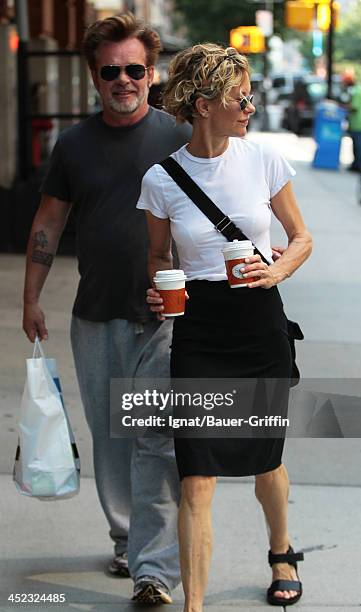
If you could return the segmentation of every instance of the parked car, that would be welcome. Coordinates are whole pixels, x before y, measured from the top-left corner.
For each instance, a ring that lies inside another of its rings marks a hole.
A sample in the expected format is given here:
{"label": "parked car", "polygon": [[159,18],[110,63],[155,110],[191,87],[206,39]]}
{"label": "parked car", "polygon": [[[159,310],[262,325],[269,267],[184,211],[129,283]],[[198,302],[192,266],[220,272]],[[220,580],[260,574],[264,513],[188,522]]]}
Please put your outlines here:
{"label": "parked car", "polygon": [[305,74],[303,71],[299,73],[272,73],[270,76],[271,83],[271,87],[268,93],[268,99],[269,103],[273,104],[277,104],[284,101],[289,99],[293,92],[296,84],[298,82],[302,79]]}
{"label": "parked car", "polygon": [[[327,97],[327,82],[323,79],[315,75],[305,75],[300,80],[295,83],[294,89],[284,110],[282,123],[282,127],[291,131],[300,136],[306,130],[312,128],[315,116],[316,108],[317,104]],[[340,80],[339,75],[335,75],[333,82],[333,96],[336,100],[339,96],[340,84]]]}

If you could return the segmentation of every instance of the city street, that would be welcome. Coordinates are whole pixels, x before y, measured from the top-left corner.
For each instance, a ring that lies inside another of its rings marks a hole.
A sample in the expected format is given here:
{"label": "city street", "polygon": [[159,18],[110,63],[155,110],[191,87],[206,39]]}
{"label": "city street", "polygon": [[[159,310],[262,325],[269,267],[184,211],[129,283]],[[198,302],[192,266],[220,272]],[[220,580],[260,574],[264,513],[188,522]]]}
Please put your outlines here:
{"label": "city street", "polygon": [[[129,612],[140,608],[128,603],[132,590],[132,581],[110,577],[104,571],[112,552],[107,526],[97,499],[93,475],[90,436],[84,419],[77,386],[69,339],[70,316],[77,282],[76,260],[72,257],[58,257],[53,265],[41,302],[46,315],[50,337],[45,346],[46,355],[57,358],[66,403],[77,441],[82,464],[82,490],[76,498],[56,503],[44,503],[21,496],[15,489],[11,476],[17,440],[17,423],[25,373],[25,358],[31,356],[32,347],[21,330],[21,309],[24,255],[0,254],[1,305],[0,406],[0,477],[2,494],[0,498],[1,531],[0,546],[0,612],[7,612],[21,606],[7,601],[11,593],[65,594],[65,604],[37,604],[38,608],[49,610],[56,608],[97,612]],[[315,241],[312,257],[291,279],[281,285],[280,289],[288,317],[300,322],[306,339],[297,345],[298,362],[303,378],[351,379],[360,378],[361,348],[361,254],[360,249],[361,207],[356,198],[358,176],[345,170],[351,161],[351,140],[343,139],[341,171],[315,170],[310,166],[314,149],[313,139],[282,132],[262,134],[252,130],[248,138],[270,141],[284,154],[297,171],[294,187],[303,215]],[[320,612],[325,608],[338,612],[361,610],[360,572],[361,508],[361,438],[332,439],[288,439],[284,459],[290,475],[290,536],[294,549],[305,551],[305,562],[298,567],[305,594],[297,606],[305,612]],[[264,595],[272,577],[267,562],[267,534],[262,514],[253,492],[253,479],[220,479],[214,501],[215,543],[206,606],[211,612],[254,611],[268,610]],[[273,226],[273,245],[286,244],[285,236],[276,220]],[[180,586],[174,593],[174,612],[181,612],[183,597]],[[34,604],[23,603],[20,610],[34,610]]]}

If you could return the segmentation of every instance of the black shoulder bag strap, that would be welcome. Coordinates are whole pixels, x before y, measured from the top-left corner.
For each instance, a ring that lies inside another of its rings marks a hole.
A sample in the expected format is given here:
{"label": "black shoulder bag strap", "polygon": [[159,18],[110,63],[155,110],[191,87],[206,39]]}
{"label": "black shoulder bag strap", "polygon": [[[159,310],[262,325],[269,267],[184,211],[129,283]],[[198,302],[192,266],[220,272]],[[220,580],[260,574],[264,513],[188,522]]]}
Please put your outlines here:
{"label": "black shoulder bag strap", "polygon": [[[160,164],[168,174],[201,211],[213,224],[216,230],[224,235],[228,241],[239,240],[249,240],[245,234],[232,222],[230,218],[221,211],[218,207],[193,180],[174,158],[170,157],[160,162]],[[292,357],[292,375],[291,386],[297,385],[300,378],[300,374],[295,360],[296,356],[294,339],[301,340],[305,337],[298,323],[287,319],[288,333]],[[264,262],[269,265],[267,260],[254,244],[254,252],[259,255]]]}
{"label": "black shoulder bag strap", "polygon": [[[163,161],[159,163],[164,169],[201,211],[213,224],[217,231],[223,234],[228,241],[239,240],[249,240],[245,234],[231,221],[205,193],[193,180],[174,158],[169,157]],[[263,261],[269,265],[267,260],[254,244],[255,254],[259,254]]]}

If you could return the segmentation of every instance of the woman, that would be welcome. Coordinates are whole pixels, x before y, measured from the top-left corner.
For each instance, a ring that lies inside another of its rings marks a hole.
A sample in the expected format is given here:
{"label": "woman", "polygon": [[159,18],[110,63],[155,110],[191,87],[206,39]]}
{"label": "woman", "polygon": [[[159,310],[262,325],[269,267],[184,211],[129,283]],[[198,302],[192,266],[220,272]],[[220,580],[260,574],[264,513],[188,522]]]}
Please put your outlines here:
{"label": "woman", "polygon": [[[207,43],[182,51],[171,61],[169,79],[164,96],[165,109],[181,121],[188,121],[194,126],[191,141],[172,156],[219,207],[253,242],[269,261],[268,265],[257,255],[250,258],[244,272],[257,279],[241,290],[229,289],[222,252],[227,240],[173,181],[160,164],[153,166],[144,176],[138,208],[146,209],[150,240],[149,269],[151,279],[157,270],[172,268],[171,235],[176,242],[181,268],[186,272],[188,299],[185,317],[178,317],[174,323],[171,363],[172,377],[290,378],[291,359],[285,317],[276,284],[287,278],[304,262],[311,252],[311,239],[303,221],[292,191],[290,179],[295,172],[274,149],[244,139],[250,115],[255,111],[250,93],[248,60],[233,49]],[[256,496],[262,505],[269,528],[270,538],[269,560],[273,573],[273,582],[267,593],[269,603],[280,606],[295,603],[302,595],[302,586],[298,579],[296,561],[302,558],[290,548],[287,527],[288,475],[281,461],[284,439],[200,439],[194,440],[175,438],[176,459],[183,486],[179,516],[179,536],[182,580],[185,593],[185,612],[201,612],[208,574],[212,544],[211,503],[217,476],[256,476]],[[271,209],[286,230],[289,245],[273,264],[270,237]],[[161,317],[162,301],[155,289],[149,289],[147,298],[152,310]]]}

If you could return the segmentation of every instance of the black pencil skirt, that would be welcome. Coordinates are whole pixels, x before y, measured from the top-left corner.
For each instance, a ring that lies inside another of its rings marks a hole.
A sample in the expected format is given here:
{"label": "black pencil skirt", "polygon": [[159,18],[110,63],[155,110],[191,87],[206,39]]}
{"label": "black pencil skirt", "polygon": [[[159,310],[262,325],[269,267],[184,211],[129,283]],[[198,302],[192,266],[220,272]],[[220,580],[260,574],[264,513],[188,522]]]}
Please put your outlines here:
{"label": "black pencil skirt", "polygon": [[[171,357],[171,377],[178,378],[289,379],[291,375],[291,355],[287,332],[287,322],[281,298],[277,286],[270,289],[230,288],[227,281],[209,281],[195,280],[187,283],[186,288],[190,298],[187,302],[185,315],[175,319],[174,324]],[[276,469],[281,463],[285,437],[208,438],[197,438],[175,437],[175,451],[180,478],[197,475],[212,476],[246,476],[260,474]],[[283,406],[278,406],[278,414],[287,415],[289,386],[286,382],[286,393],[282,393]]]}

